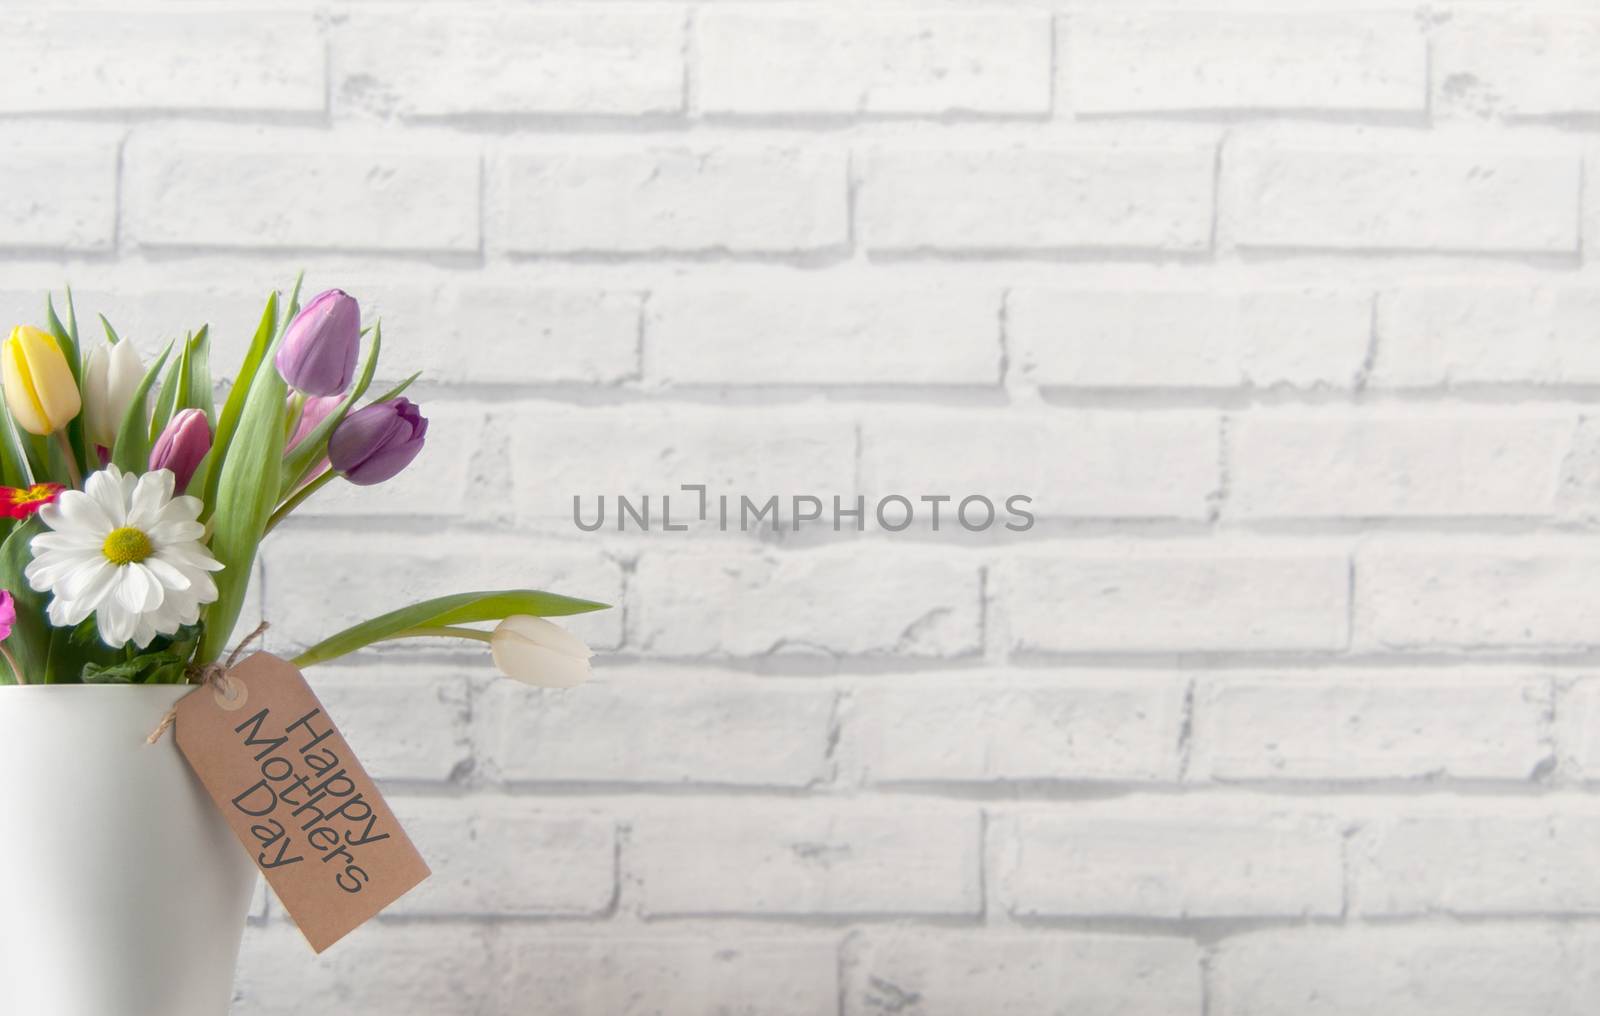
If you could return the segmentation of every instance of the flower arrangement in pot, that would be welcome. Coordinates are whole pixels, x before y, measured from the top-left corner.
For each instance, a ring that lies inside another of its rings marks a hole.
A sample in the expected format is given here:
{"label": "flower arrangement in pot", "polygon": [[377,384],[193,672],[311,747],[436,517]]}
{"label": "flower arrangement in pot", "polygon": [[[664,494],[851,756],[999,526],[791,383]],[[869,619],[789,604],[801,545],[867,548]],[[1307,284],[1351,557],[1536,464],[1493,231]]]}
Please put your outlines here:
{"label": "flower arrangement in pot", "polygon": [[[174,341],[148,365],[102,316],[105,341],[84,342],[69,292],[64,322],[49,302],[45,327],[16,326],[0,347],[0,686],[0,802],[14,829],[0,881],[0,1011],[73,1016],[223,1016],[256,869],[172,742],[154,737],[197,681],[224,673],[262,539],[329,484],[379,485],[409,467],[426,443],[429,421],[404,393],[417,375],[381,394],[369,395],[382,347],[382,324],[364,328],[357,299],[335,289],[298,305],[299,282],[286,300],[273,293],[224,400],[214,399],[207,327]],[[461,592],[396,609],[322,639],[291,661],[304,668],[386,640],[452,638],[485,642],[502,672],[533,684],[569,688],[588,676],[588,648],[546,618],[601,609],[606,605],[532,589]]]}

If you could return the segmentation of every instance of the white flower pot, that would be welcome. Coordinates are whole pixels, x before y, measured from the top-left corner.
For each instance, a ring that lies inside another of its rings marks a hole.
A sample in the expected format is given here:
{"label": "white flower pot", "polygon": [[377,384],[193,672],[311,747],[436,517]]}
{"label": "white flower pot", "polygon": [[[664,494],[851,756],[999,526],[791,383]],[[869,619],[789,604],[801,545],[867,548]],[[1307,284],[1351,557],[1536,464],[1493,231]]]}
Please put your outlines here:
{"label": "white flower pot", "polygon": [[145,738],[189,686],[55,685],[0,688],[0,1013],[33,1016],[226,1016],[231,1002],[233,972],[255,880],[255,868],[186,764],[170,732],[153,746]]}

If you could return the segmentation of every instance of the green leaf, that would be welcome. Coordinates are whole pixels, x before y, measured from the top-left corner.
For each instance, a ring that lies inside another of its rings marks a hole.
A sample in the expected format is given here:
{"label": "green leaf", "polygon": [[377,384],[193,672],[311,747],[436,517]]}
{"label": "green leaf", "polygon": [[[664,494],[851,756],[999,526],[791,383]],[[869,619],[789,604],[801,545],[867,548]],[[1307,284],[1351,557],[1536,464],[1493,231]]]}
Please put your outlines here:
{"label": "green leaf", "polygon": [[182,374],[184,360],[187,354],[189,341],[192,336],[186,336],[180,350],[180,354],[177,360],[173,361],[161,386],[148,422],[148,442],[152,445],[170,420],[176,410],[179,391],[184,382]]}
{"label": "green leaf", "polygon": [[[70,330],[68,326],[62,323],[57,314],[51,297],[47,296],[47,314],[50,329],[66,359],[74,379],[81,381],[81,366],[75,334],[75,321]],[[68,294],[69,306],[69,317],[75,317],[70,306],[70,290]]]}
{"label": "green leaf", "polygon": [[0,478],[6,486],[21,487],[31,485],[36,474],[28,458],[26,447],[8,409],[0,401]]}
{"label": "green leaf", "polygon": [[108,343],[113,346],[117,344],[121,341],[120,337],[104,314],[100,314],[99,318],[107,335]]}
{"label": "green leaf", "polygon": [[148,423],[145,416],[148,394],[171,354],[173,345],[169,343],[163,353],[147,370],[136,389],[118,431],[111,461],[124,471],[142,473],[148,469],[151,442],[148,436]]}
{"label": "green leaf", "polygon": [[221,471],[217,464],[225,461],[254,380],[276,334],[278,318],[278,294],[274,291],[269,297],[257,330],[216,423],[210,456],[212,463],[202,497],[205,507],[202,521],[215,510]]}
{"label": "green leaf", "polygon": [[81,348],[75,304],[70,284],[65,289],[68,316],[66,324],[67,329],[75,348]]}
{"label": "green leaf", "polygon": [[[188,388],[183,397],[181,409],[195,408],[204,411],[209,425],[214,434],[217,416],[209,364],[209,326],[203,326],[189,345]],[[207,489],[211,466],[217,456],[209,452],[201,460],[191,478],[187,491],[197,494]]]}
{"label": "green leaf", "polygon": [[103,665],[92,662],[86,663],[81,672],[81,682],[85,684],[133,684],[146,665],[143,657],[137,657],[133,660],[109,665]]}
{"label": "green leaf", "polygon": [[126,647],[120,659],[112,657],[103,661],[95,660],[84,661],[79,670],[82,683],[135,683],[150,684],[179,683],[185,680],[187,663],[192,655],[199,630],[198,626],[184,626],[172,637],[159,639],[151,644],[154,648],[139,652],[131,646]]}
{"label": "green leaf", "polygon": [[205,412],[209,425],[213,422],[215,414],[214,399],[211,387],[208,361],[208,326],[202,326],[199,332],[186,337],[182,345],[179,358],[168,372],[151,418],[149,434],[152,445],[180,410],[197,407]]}
{"label": "green leaf", "polygon": [[[242,607],[257,549],[268,521],[278,501],[284,441],[283,421],[287,387],[278,370],[270,368],[256,369],[224,456],[213,460],[216,495],[213,502],[211,552],[225,566],[216,576],[219,598],[207,608],[206,623],[199,659],[207,664],[221,657]],[[256,366],[267,357],[270,342],[262,350]]]}
{"label": "green leaf", "polygon": [[108,664],[116,662],[122,650],[107,646],[97,639],[85,644],[74,643],[74,629],[51,627],[46,666],[47,680],[51,683],[81,683],[83,670],[91,663]]}
{"label": "green leaf", "polygon": [[362,371],[346,397],[334,411],[320,423],[287,455],[283,471],[283,483],[279,493],[280,500],[288,496],[317,462],[325,456],[327,442],[332,432],[346,417],[355,403],[365,392],[373,379],[381,349],[381,322],[376,328]]}
{"label": "green leaf", "polygon": [[209,366],[209,325],[203,325],[188,344],[185,353],[185,376],[187,383],[181,397],[180,408],[197,408],[204,412],[210,425],[214,430],[216,418],[215,394]]}
{"label": "green leaf", "polygon": [[[83,370],[79,343],[75,309],[70,287],[66,291],[68,315],[68,324],[63,324],[57,315],[51,298],[47,295],[47,313],[50,328],[64,356],[75,384],[82,390]],[[85,472],[89,471],[91,460],[83,413],[79,412],[66,426],[67,441],[80,468]]]}
{"label": "green leaf", "polygon": [[[16,611],[16,619],[10,636],[5,643],[23,670],[29,683],[45,683],[48,679],[47,666],[51,633],[46,614],[47,594],[35,592],[29,585],[23,572],[32,558],[31,539],[45,529],[36,515],[15,527],[0,547],[0,588],[12,593]],[[8,677],[8,668],[0,666],[0,673]]]}
{"label": "green leaf", "polygon": [[303,268],[297,275],[289,295],[280,329],[280,332],[285,329],[298,313],[301,308],[299,300],[304,278]]}
{"label": "green leaf", "polygon": [[609,608],[607,604],[536,590],[501,590],[459,593],[429,600],[393,611],[349,628],[304,651],[292,661],[301,668],[342,656],[368,645],[412,629],[503,619],[511,615],[565,616]]}
{"label": "green leaf", "polygon": [[99,640],[97,623],[95,618],[92,614],[70,630],[69,639],[69,644],[80,646],[87,646],[96,644]]}

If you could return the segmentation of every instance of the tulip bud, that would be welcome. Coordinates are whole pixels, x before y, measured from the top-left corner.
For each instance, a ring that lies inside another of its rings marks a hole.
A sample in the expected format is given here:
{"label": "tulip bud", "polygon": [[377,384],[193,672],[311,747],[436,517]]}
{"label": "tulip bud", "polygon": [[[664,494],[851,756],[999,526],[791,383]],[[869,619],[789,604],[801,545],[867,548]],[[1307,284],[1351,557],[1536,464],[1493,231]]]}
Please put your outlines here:
{"label": "tulip bud", "polygon": [[212,439],[209,423],[204,411],[194,408],[187,408],[175,414],[159,437],[151,453],[149,464],[151,470],[168,469],[174,473],[176,492],[181,494],[185,491],[198,466],[211,447]]}
{"label": "tulip bud", "polygon": [[415,404],[402,397],[368,406],[347,416],[332,433],[328,446],[328,458],[333,468],[351,482],[360,485],[373,485],[391,478],[405,468],[419,453],[423,445],[428,423]]}
{"label": "tulip bud", "polygon": [[133,400],[146,368],[131,342],[123,341],[111,346],[97,346],[89,352],[85,366],[83,383],[85,427],[92,444],[108,449],[113,448],[124,417]]}
{"label": "tulip bud", "polygon": [[286,330],[275,360],[278,371],[290,386],[309,395],[335,395],[345,391],[353,380],[360,342],[360,308],[356,300],[340,290],[330,290],[317,295],[297,314]]}
{"label": "tulip bud", "polygon": [[553,688],[569,688],[585,682],[591,671],[589,660],[593,653],[582,641],[558,626],[542,618],[524,615],[513,615],[505,618],[492,633],[490,643],[493,662],[505,675],[534,686]]}
{"label": "tulip bud", "polygon": [[81,399],[76,381],[60,347],[51,335],[30,326],[16,326],[0,349],[0,373],[7,405],[18,426],[35,435],[48,435],[62,429],[81,412]]}

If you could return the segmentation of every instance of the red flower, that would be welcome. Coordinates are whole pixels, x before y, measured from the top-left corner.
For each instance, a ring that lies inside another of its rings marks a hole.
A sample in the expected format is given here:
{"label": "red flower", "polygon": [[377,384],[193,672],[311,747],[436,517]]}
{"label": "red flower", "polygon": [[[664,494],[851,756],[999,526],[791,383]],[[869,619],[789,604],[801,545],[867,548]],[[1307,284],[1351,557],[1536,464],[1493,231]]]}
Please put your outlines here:
{"label": "red flower", "polygon": [[63,484],[55,483],[39,483],[28,487],[18,488],[0,486],[0,516],[16,519],[25,519],[46,505],[54,503],[65,488]]}

